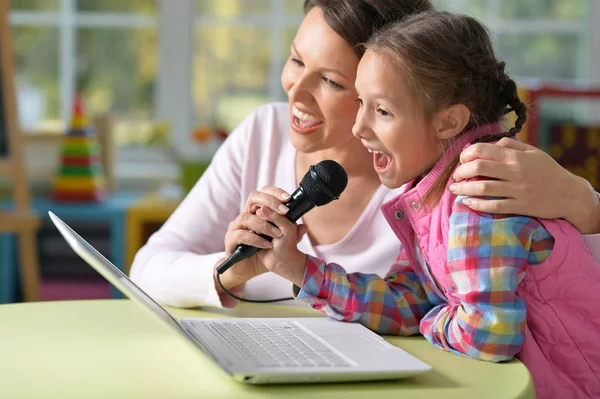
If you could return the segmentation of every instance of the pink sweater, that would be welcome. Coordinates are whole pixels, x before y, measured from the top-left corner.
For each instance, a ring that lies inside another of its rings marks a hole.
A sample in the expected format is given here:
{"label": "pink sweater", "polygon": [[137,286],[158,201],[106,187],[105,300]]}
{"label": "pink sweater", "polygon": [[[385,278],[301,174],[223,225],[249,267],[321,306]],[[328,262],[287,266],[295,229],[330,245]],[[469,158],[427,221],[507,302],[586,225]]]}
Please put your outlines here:
{"label": "pink sweater", "polygon": [[[600,398],[600,313],[597,309],[600,298],[600,267],[585,246],[581,234],[568,222],[558,219],[545,220],[515,215],[492,215],[475,212],[461,203],[461,198],[446,190],[434,209],[430,211],[418,205],[442,173],[449,161],[458,154],[463,146],[477,138],[502,131],[499,124],[490,124],[465,133],[450,146],[436,165],[415,187],[384,205],[382,209],[406,252],[406,266],[401,269],[406,278],[398,280],[403,283],[393,291],[402,293],[404,287],[414,287],[409,276],[417,276],[419,289],[412,289],[417,295],[405,295],[412,311],[401,311],[402,316],[413,315],[422,334],[437,347],[482,360],[499,361],[509,360],[515,355],[530,369],[538,399]],[[421,296],[421,300],[411,303],[411,298]],[[390,320],[384,316],[373,319]]]}
{"label": "pink sweater", "polygon": [[[216,153],[209,167],[190,193],[159,231],[154,234],[136,256],[130,274],[134,281],[162,304],[181,307],[208,306],[230,306],[233,302],[225,295],[219,296],[214,285],[213,270],[217,261],[224,256],[224,238],[228,225],[241,211],[250,193],[267,185],[279,187],[291,193],[297,188],[295,162],[296,151],[288,139],[289,125],[289,108],[287,102],[264,105],[251,115],[233,132]],[[329,262],[340,264],[349,272],[374,273],[383,277],[398,254],[397,239],[379,209],[385,203],[400,193],[403,189],[393,190],[380,186],[357,222],[345,238],[335,244],[314,246],[306,235],[299,245],[301,251]],[[267,273],[246,283],[246,296],[255,300],[292,296],[292,284],[275,274]],[[600,235],[586,237],[586,242],[595,257],[600,260]]]}

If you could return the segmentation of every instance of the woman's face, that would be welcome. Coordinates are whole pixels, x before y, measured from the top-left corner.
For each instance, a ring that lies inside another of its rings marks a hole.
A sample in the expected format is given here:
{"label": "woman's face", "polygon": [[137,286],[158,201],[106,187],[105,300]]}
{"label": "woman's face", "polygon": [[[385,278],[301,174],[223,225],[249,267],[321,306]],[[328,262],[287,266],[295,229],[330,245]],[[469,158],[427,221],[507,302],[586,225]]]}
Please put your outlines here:
{"label": "woman's face", "polygon": [[291,141],[295,148],[304,153],[347,147],[355,139],[351,133],[358,109],[357,96],[354,86],[359,59],[348,43],[337,34],[325,21],[321,8],[315,7],[307,14],[299,28],[291,47],[291,54],[283,70],[281,80],[283,88],[288,96],[290,107],[291,133]]}

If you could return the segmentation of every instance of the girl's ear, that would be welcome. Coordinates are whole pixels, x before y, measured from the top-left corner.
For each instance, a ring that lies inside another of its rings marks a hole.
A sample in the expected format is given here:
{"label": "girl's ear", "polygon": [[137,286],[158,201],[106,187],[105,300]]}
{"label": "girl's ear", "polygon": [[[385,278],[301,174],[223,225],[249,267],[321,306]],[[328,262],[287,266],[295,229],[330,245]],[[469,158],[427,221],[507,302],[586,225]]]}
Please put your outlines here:
{"label": "girl's ear", "polygon": [[461,133],[469,123],[470,117],[470,110],[463,104],[454,104],[438,112],[433,121],[436,134],[438,138],[443,140],[451,138]]}

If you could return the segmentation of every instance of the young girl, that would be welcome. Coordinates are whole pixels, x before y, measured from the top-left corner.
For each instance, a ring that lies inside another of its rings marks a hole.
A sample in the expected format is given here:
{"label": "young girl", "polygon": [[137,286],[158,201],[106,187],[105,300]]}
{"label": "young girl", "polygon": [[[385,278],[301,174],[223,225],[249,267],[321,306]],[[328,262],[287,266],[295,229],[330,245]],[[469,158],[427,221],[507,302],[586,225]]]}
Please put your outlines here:
{"label": "young girl", "polygon": [[[486,29],[473,18],[442,12],[428,12],[389,27],[370,40],[359,66],[356,83],[360,107],[353,133],[373,155],[375,168],[385,186],[396,189],[406,184],[404,191],[381,208],[401,244],[400,254],[385,279],[360,273],[347,274],[341,266],[299,253],[295,250],[296,234],[303,231],[266,207],[257,212],[280,227],[284,236],[274,240],[272,249],[258,253],[266,267],[300,286],[296,296],[336,319],[360,322],[378,333],[409,335],[420,333],[435,346],[459,354],[494,362],[520,358],[531,371],[539,398],[600,398],[600,269],[588,251],[580,234],[564,220],[541,220],[515,215],[495,215],[476,213],[448,190],[460,151],[470,143],[495,140],[517,134],[526,119],[526,107],[518,97],[515,82],[506,75],[503,62],[497,61]],[[517,115],[515,126],[504,133],[500,123],[501,116],[512,111]]]}

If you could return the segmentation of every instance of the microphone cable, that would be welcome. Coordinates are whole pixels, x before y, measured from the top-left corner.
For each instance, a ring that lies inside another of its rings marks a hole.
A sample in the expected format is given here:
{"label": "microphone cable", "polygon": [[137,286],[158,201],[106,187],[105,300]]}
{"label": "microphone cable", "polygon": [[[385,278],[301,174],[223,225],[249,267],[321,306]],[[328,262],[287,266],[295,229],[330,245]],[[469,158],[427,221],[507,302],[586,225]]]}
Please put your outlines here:
{"label": "microphone cable", "polygon": [[[271,303],[292,300],[296,300],[296,298],[294,297],[280,298],[276,299],[260,300],[256,300],[244,298],[238,296],[232,293],[224,287],[221,281],[220,277],[221,273],[216,273],[216,275],[217,281],[220,287],[225,293],[234,298],[240,301],[252,303]],[[293,288],[296,288],[295,284]]]}

